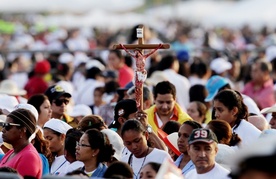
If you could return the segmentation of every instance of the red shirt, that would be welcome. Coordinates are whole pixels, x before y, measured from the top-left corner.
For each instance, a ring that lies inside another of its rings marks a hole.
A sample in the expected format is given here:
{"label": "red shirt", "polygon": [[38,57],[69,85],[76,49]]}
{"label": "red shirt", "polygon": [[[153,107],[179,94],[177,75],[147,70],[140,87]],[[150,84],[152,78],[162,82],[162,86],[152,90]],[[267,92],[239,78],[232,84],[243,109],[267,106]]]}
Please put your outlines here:
{"label": "red shirt", "polygon": [[27,83],[24,88],[27,92],[27,98],[29,98],[34,95],[36,94],[43,93],[47,90],[48,86],[47,82],[45,82],[43,78],[37,76],[33,76],[35,77],[30,78],[28,82]]}
{"label": "red shirt", "polygon": [[120,87],[125,87],[125,85],[132,81],[134,77],[134,73],[133,69],[129,67],[126,65],[124,65],[119,71],[119,83]]}
{"label": "red shirt", "polygon": [[24,148],[11,159],[8,161],[7,161],[10,156],[15,151],[12,149],[5,154],[0,163],[0,167],[10,167],[17,170],[20,175],[24,177],[25,176],[32,176],[39,179],[42,175],[42,162],[40,157],[37,151],[32,144],[29,144]]}

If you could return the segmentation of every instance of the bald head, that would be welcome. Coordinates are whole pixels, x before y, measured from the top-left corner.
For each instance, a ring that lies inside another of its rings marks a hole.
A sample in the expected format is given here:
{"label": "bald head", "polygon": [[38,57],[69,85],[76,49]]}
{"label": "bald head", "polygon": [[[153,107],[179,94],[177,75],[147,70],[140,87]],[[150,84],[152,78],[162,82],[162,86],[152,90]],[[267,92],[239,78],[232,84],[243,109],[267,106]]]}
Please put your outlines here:
{"label": "bald head", "polygon": [[260,115],[259,116],[257,115],[255,116],[249,116],[248,118],[248,122],[249,122],[259,129],[260,130],[262,131],[270,128],[269,125],[269,124],[264,116]]}

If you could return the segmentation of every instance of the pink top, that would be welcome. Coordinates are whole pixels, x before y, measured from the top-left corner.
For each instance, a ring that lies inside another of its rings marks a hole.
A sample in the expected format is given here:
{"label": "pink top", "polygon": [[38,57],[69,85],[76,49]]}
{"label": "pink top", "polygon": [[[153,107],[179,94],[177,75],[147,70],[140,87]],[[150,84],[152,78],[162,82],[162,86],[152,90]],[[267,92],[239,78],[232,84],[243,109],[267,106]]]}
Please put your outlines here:
{"label": "pink top", "polygon": [[262,109],[268,107],[269,107],[275,104],[274,91],[273,89],[274,85],[272,79],[270,79],[264,84],[262,88],[258,90],[254,90],[254,83],[252,82],[247,83],[244,88],[242,92],[242,94],[248,95],[250,97],[254,100],[260,109]]}
{"label": "pink top", "polygon": [[125,85],[132,81],[134,77],[134,73],[133,69],[129,67],[126,65],[124,65],[119,71],[119,83],[120,87],[125,87]]}
{"label": "pink top", "polygon": [[32,176],[37,178],[41,178],[42,174],[42,163],[39,155],[37,151],[32,144],[29,144],[17,154],[14,157],[8,161],[7,160],[14,150],[12,149],[5,154],[0,163],[0,167],[10,167],[16,169],[21,176]]}

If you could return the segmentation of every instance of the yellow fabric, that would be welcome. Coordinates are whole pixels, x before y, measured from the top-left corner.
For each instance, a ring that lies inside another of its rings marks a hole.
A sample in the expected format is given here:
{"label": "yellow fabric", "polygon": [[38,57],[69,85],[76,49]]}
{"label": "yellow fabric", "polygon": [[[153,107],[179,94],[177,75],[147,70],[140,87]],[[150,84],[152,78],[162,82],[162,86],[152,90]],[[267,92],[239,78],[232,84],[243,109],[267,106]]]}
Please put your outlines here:
{"label": "yellow fabric", "polygon": [[[148,122],[150,126],[151,124],[152,130],[156,133],[157,133],[158,127],[158,126],[154,121],[154,117],[155,113],[154,112],[156,107],[154,104],[153,106],[146,110],[146,112],[148,116]],[[181,124],[186,121],[188,120],[192,120],[192,119],[187,113],[182,110],[180,106],[179,106],[176,102],[175,107],[178,113],[178,119],[177,121]]]}
{"label": "yellow fabric", "polygon": [[208,124],[212,119],[212,111],[213,110],[209,109],[206,114],[206,121],[205,119],[204,124]]}
{"label": "yellow fabric", "polygon": [[75,119],[66,114],[64,114],[62,120],[70,125],[71,127],[76,128],[77,128],[78,124],[73,120]]}

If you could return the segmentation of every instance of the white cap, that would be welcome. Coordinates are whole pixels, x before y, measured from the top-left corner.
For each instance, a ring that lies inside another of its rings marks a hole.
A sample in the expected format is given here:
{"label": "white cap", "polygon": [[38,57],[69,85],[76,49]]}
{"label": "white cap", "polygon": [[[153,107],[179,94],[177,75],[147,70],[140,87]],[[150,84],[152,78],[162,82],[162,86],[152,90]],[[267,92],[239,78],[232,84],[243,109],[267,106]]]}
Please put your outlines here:
{"label": "white cap", "polygon": [[106,70],[105,69],[105,66],[100,62],[98,60],[92,59],[86,62],[86,66],[85,66],[87,70],[93,68],[91,67],[96,67],[100,69],[102,71]]}
{"label": "white cap", "polygon": [[67,131],[72,128],[70,125],[63,121],[59,119],[51,118],[53,119],[51,119],[44,124],[43,128],[48,128],[55,131],[60,133],[62,134],[66,134]]}
{"label": "white cap", "polygon": [[111,129],[104,129],[100,131],[102,132],[107,135],[107,136],[115,151],[114,156],[118,161],[120,161],[122,156],[122,151],[124,147],[123,141],[119,134]]}
{"label": "white cap", "polygon": [[68,53],[64,53],[60,55],[58,59],[59,63],[63,63],[64,64],[68,63],[73,62],[74,58],[74,56],[72,54]]}
{"label": "white cap", "polygon": [[82,104],[77,104],[79,105],[76,105],[72,108],[74,109],[67,114],[70,114],[68,115],[72,117],[83,116],[92,115],[92,111],[90,107],[88,105]]}
{"label": "white cap", "polygon": [[213,59],[210,64],[211,71],[212,70],[214,71],[218,74],[220,74],[232,68],[232,64],[225,59],[223,58],[215,58],[217,59]]}
{"label": "white cap", "polygon": [[12,110],[9,110],[5,108],[4,110],[3,108],[3,113],[7,115],[13,111],[17,109],[25,109],[30,111],[34,116],[36,120],[37,123],[39,115],[37,110],[33,105],[29,104],[20,104],[22,103],[15,105]]}
{"label": "white cap", "polygon": [[14,110],[14,107],[19,104],[18,101],[15,96],[5,95],[0,95],[0,109],[4,110],[5,108],[8,112],[9,110],[8,114],[10,111]]}
{"label": "white cap", "polygon": [[75,52],[74,66],[77,67],[82,63],[86,63],[89,59],[87,55],[86,54],[81,52],[77,52],[76,54]]}

